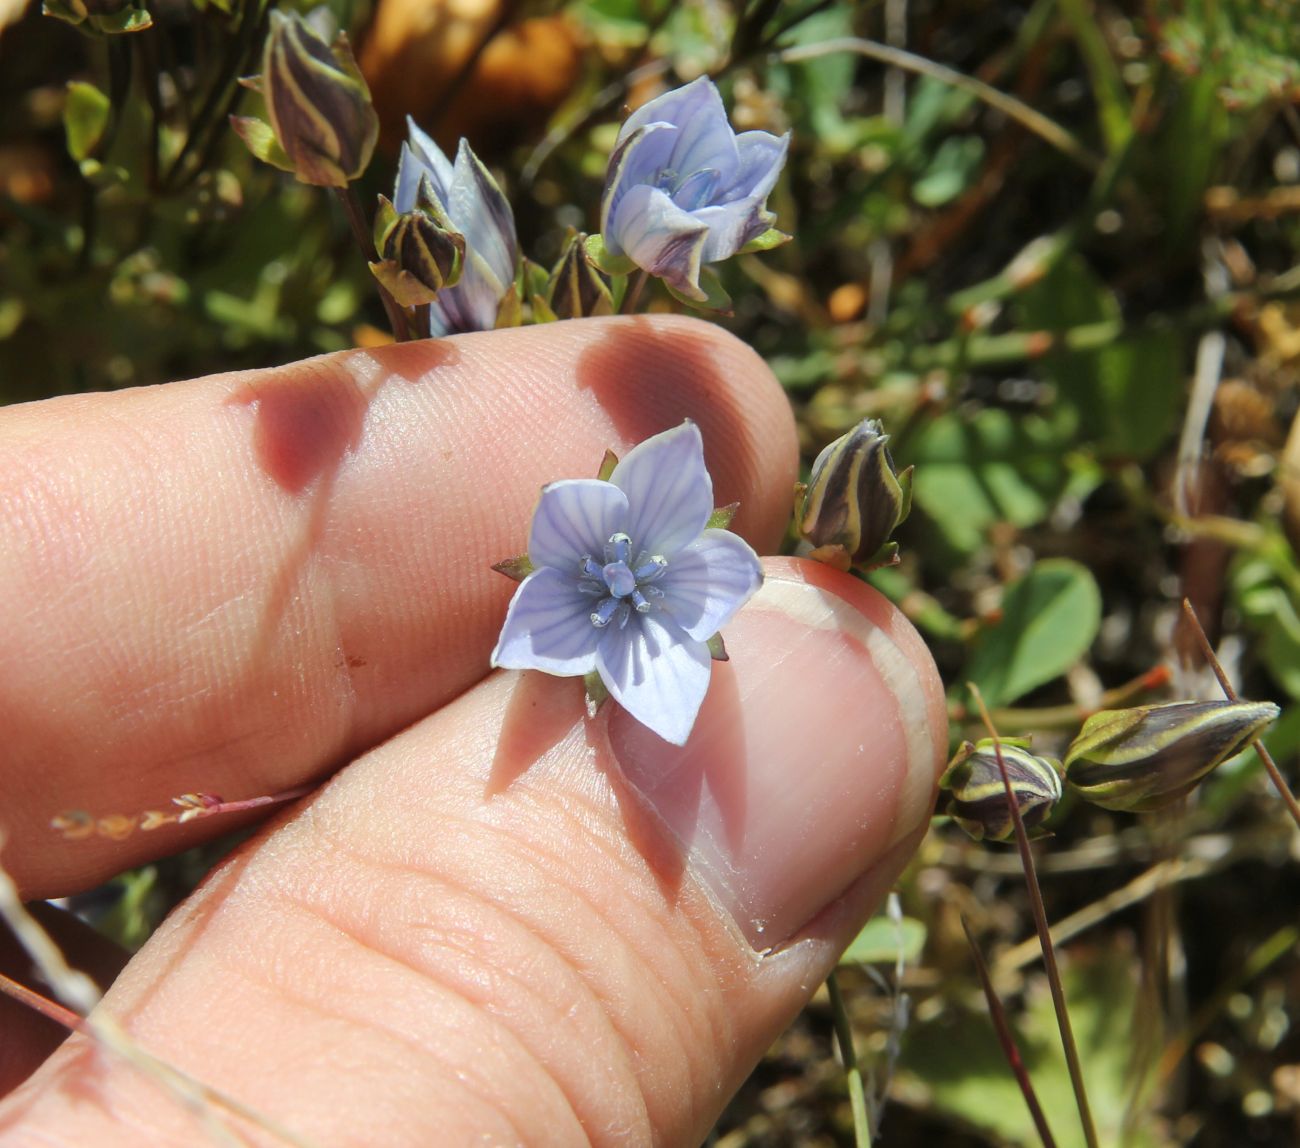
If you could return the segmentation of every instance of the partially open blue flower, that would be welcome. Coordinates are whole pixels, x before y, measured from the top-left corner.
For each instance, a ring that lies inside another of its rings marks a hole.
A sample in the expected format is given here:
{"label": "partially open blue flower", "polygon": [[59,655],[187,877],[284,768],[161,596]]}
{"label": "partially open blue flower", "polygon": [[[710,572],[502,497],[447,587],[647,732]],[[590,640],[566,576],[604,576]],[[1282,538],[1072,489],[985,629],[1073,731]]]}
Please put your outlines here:
{"label": "partially open blue flower", "polygon": [[727,259],[772,227],[776,217],[766,209],[766,201],[784,164],[790,138],[761,131],[733,133],[716,86],[705,76],[653,99],[631,114],[622,126],[609,165],[602,203],[601,228],[605,248],[612,256],[627,256],[639,267],[659,277],[684,296],[702,301],[707,295],[699,281],[701,266]]}
{"label": "partially open blue flower", "polygon": [[433,196],[454,227],[464,237],[466,247],[462,272],[456,286],[441,289],[430,306],[430,334],[443,335],[496,328],[503,307],[515,299],[515,283],[519,254],[513,213],[497,182],[462,138],[453,166],[435,142],[408,118],[409,137],[401,151],[393,204],[399,215],[415,209],[422,178],[428,180]]}
{"label": "partially open blue flower", "polygon": [[671,743],[682,745],[690,734],[712,674],[709,641],[762,583],[761,565],[753,550],[734,533],[706,526],[714,510],[712,483],[704,464],[701,434],[690,421],[639,443],[613,470],[608,480],[566,480],[545,485],[532,522],[528,556],[534,568],[517,589],[491,660],[495,667],[540,670],[562,676],[581,676],[595,671],[611,696],[637,719]]}

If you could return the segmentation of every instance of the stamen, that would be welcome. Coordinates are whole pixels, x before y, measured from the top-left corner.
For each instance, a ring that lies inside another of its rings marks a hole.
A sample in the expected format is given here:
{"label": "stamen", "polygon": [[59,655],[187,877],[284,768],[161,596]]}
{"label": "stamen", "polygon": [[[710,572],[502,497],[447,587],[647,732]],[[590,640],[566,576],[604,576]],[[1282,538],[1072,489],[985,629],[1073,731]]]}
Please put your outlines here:
{"label": "stamen", "polygon": [[607,563],[627,563],[631,555],[631,538],[625,533],[619,532],[611,536],[605,550]]}
{"label": "stamen", "polygon": [[608,625],[616,613],[625,607],[625,603],[621,600],[613,597],[607,597],[601,601],[590,615],[591,623],[598,628],[603,628]]}

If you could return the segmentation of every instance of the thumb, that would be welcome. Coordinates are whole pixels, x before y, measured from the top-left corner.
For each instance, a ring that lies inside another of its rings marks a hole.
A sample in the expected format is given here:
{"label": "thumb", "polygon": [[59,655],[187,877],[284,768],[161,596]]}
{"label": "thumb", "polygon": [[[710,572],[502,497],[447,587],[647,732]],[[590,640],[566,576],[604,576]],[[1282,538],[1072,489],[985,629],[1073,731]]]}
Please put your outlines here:
{"label": "thumb", "polygon": [[[351,765],[306,808],[290,815],[221,868],[135,959],[103,1004],[152,1053],[318,1145],[698,1144],[768,1045],[802,1006],[899,873],[924,829],[945,744],[941,684],[922,642],[894,609],[858,581],[811,564],[773,560],[765,587],[727,628],[731,662],[718,664],[693,737],[680,749],[643,730],[613,705],[587,720],[577,681],[501,672]],[[206,1143],[204,1120],[122,1062],[98,1055],[76,1037],[0,1109],[0,1140],[104,1145]],[[238,1130],[255,1144],[282,1142],[239,1119]]]}

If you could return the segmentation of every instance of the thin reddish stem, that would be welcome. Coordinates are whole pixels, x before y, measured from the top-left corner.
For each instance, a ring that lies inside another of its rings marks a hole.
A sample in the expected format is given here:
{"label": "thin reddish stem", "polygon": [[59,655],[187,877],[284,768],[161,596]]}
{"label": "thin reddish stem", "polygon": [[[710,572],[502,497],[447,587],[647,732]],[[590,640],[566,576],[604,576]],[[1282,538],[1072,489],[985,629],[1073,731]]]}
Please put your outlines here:
{"label": "thin reddish stem", "polygon": [[[1208,665],[1213,671],[1229,701],[1236,702],[1239,698],[1227,676],[1189,599],[1183,598],[1183,609]],[[1272,782],[1296,824],[1300,828],[1300,804],[1261,739],[1256,738],[1252,744]]]}

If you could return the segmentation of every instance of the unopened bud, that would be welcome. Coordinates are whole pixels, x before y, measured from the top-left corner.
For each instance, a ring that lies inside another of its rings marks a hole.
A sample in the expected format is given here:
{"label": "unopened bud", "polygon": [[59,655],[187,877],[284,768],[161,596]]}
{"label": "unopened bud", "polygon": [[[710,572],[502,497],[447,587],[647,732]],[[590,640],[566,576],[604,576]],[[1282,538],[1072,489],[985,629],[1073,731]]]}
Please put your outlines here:
{"label": "unopened bud", "polygon": [[585,256],[585,235],[575,234],[569,240],[560,259],[552,271],[548,286],[547,302],[553,318],[562,319],[609,315],[613,313],[613,301],[609,285]]}
{"label": "unopened bud", "polygon": [[344,34],[339,35],[332,48],[313,31],[299,14],[271,11],[259,88],[264,96],[270,124],[246,117],[232,117],[233,126],[257,157],[291,172],[304,183],[342,188],[360,176],[368,166],[378,135],[378,121],[368,89]]}
{"label": "unopened bud", "polygon": [[879,422],[868,418],[821,451],[813,465],[808,485],[797,489],[795,519],[798,535],[813,547],[811,556],[846,570],[851,566],[870,568],[894,561],[898,544],[889,541],[891,533],[907,517],[911,506],[911,467],[898,474],[887,447],[888,439]]}
{"label": "unopened bud", "polygon": [[1212,770],[1247,747],[1280,714],[1273,703],[1186,701],[1095,713],[1089,717],[1065,754],[1066,782],[1089,801],[1106,809],[1137,812],[1159,809],[1191,791]]}
{"label": "unopened bud", "polygon": [[[941,796],[939,812],[952,817],[963,830],[976,840],[1007,841],[1014,837],[1014,819],[1008,802],[997,750],[992,739],[984,739],[977,743],[965,742],[940,780]],[[1023,742],[1001,739],[1000,746],[1002,759],[1025,829],[1034,831],[1049,816],[1062,796],[1061,768],[1055,760],[1030,753]]]}
{"label": "unopened bud", "polygon": [[427,179],[422,179],[415,209],[399,214],[390,201],[380,195],[375,230],[375,242],[380,261],[370,265],[372,271],[401,306],[417,306],[431,302],[442,288],[452,286],[460,277],[465,251],[465,238],[452,225]]}

